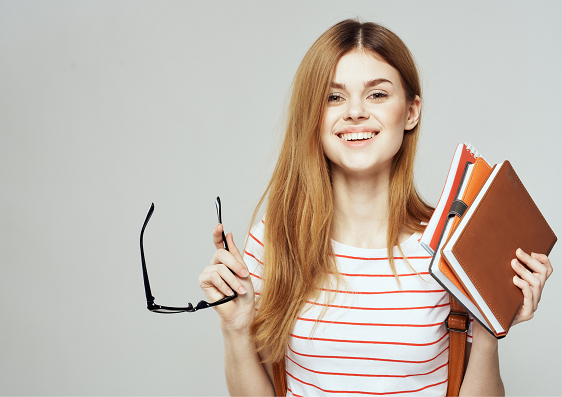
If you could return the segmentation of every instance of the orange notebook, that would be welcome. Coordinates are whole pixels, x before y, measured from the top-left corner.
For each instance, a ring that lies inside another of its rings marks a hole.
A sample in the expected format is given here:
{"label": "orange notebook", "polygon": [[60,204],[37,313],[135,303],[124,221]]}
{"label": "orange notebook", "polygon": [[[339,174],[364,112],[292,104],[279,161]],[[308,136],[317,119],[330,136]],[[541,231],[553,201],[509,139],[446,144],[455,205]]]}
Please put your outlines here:
{"label": "orange notebook", "polygon": [[474,163],[477,158],[482,156],[470,143],[466,142],[457,146],[447,177],[442,193],[432,216],[428,223],[420,240],[420,244],[432,255],[434,254],[443,230],[451,204],[455,198],[462,177],[466,162]]}
{"label": "orange notebook", "polygon": [[[430,264],[429,271],[432,277],[472,314],[479,322],[486,322],[485,318],[481,315],[477,306],[472,300],[462,284],[441,255],[441,251],[454,231],[459,222],[457,216],[448,213],[445,225]],[[467,201],[466,204],[470,204],[474,199],[485,182],[491,171],[490,167],[486,161],[480,157],[473,163],[468,161],[464,167],[463,174],[457,190],[454,197],[453,205],[462,199]]]}
{"label": "orange notebook", "polygon": [[[474,165],[465,189],[461,199],[469,207],[490,174],[492,169],[488,163],[482,157],[478,157]],[[468,296],[462,285],[443,257],[442,258],[438,249],[438,257],[439,259],[438,266],[442,273],[457,286],[462,293],[468,298]],[[455,215],[452,219],[452,223],[451,228],[443,243],[443,245],[447,242],[460,222],[460,218]]]}

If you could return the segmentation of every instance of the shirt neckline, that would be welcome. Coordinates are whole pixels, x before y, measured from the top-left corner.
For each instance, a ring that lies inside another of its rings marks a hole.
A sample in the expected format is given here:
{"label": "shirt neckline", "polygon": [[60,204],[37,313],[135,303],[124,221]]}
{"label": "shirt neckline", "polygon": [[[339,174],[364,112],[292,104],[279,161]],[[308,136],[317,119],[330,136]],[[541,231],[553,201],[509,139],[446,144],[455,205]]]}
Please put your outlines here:
{"label": "shirt neckline", "polygon": [[[387,248],[374,249],[364,248],[360,248],[347,245],[343,244],[331,239],[332,244],[335,254],[340,254],[356,256],[361,257],[378,257],[387,256]],[[407,240],[400,244],[401,249],[405,252],[407,251],[417,244],[421,236],[421,232],[414,232]],[[394,245],[394,251],[398,251],[398,247]]]}

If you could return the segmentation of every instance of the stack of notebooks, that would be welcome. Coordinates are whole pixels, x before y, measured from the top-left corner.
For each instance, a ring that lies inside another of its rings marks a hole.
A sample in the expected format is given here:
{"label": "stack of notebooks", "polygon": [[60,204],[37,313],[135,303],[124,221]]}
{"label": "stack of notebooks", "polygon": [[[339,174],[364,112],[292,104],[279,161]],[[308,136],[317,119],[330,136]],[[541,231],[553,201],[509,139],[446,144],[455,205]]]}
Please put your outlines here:
{"label": "stack of notebooks", "polygon": [[429,272],[481,325],[498,339],[506,335],[523,302],[522,292],[513,282],[514,271],[511,266],[517,247],[528,253],[534,252],[548,255],[556,242],[557,238],[508,161],[491,167],[469,143],[458,145],[444,190],[435,211],[421,239],[422,245],[432,256]]}

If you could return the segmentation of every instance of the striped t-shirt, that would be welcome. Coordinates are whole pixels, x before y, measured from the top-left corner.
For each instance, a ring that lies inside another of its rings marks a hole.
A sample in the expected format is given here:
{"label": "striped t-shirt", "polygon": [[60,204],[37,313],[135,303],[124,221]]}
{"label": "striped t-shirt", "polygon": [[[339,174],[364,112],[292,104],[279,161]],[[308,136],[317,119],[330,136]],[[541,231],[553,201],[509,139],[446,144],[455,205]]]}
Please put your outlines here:
{"label": "striped t-shirt", "polygon": [[[363,249],[348,246],[332,241],[338,269],[344,280],[337,289],[324,288],[317,300],[308,303],[299,317],[290,335],[285,358],[288,396],[334,395],[379,395],[388,394],[445,396],[447,387],[449,338],[444,322],[450,310],[448,293],[427,273],[431,258],[419,243],[420,234],[416,233],[400,246],[417,274],[410,268],[396,247],[394,249],[395,265],[401,284],[401,289],[391,271],[386,249]],[[264,225],[263,220],[252,229],[246,245],[244,259],[249,268],[256,295],[261,293],[263,268],[263,243]],[[334,298],[320,321],[313,330],[316,321],[325,305],[327,293],[331,293]]]}

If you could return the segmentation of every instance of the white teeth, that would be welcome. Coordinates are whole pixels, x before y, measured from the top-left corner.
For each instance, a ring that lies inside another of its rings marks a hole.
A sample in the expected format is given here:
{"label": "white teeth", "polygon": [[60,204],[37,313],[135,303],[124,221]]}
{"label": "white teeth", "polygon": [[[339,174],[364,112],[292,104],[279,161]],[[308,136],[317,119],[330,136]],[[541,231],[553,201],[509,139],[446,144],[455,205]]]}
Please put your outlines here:
{"label": "white teeth", "polygon": [[355,140],[359,140],[368,139],[372,138],[376,134],[372,132],[360,132],[358,133],[345,133],[340,135],[340,138],[346,141]]}

